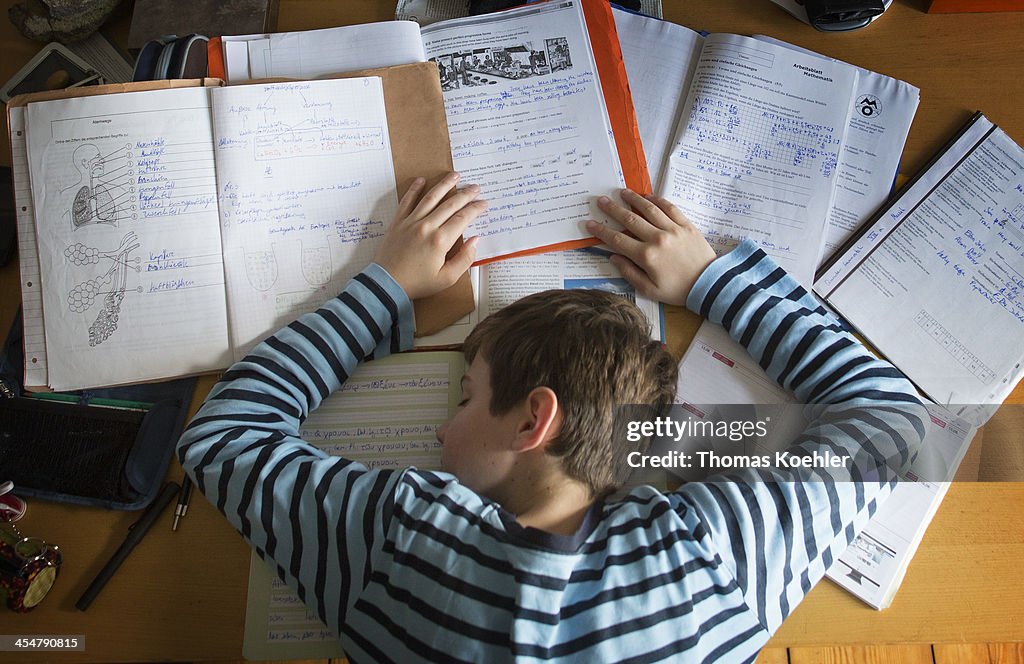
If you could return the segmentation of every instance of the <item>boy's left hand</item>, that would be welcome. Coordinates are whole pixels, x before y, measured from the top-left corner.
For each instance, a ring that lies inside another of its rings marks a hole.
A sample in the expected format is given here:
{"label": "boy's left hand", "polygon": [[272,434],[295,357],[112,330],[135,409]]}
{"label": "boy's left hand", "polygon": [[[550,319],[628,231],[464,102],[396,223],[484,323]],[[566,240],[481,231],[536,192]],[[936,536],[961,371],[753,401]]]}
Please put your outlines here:
{"label": "boy's left hand", "polygon": [[654,196],[645,197],[629,190],[621,190],[622,200],[633,209],[622,206],[603,196],[598,201],[598,207],[621,224],[630,234],[613,230],[593,220],[587,222],[588,230],[618,254],[611,259],[623,276],[638,292],[646,297],[670,304],[685,305],[689,292],[703,271],[716,257],[715,252],[697,228],[687,220],[681,210],[666,199]]}
{"label": "boy's left hand", "polygon": [[402,198],[395,219],[387,231],[373,260],[386,270],[413,300],[433,295],[453,285],[472,263],[478,238],[470,238],[454,256],[447,258],[447,253],[472,221],[487,208],[485,202],[477,199],[479,187],[470,184],[447,199],[442,200],[457,184],[459,177],[457,173],[450,173],[437,184],[425,192],[426,184],[424,178],[417,178]]}

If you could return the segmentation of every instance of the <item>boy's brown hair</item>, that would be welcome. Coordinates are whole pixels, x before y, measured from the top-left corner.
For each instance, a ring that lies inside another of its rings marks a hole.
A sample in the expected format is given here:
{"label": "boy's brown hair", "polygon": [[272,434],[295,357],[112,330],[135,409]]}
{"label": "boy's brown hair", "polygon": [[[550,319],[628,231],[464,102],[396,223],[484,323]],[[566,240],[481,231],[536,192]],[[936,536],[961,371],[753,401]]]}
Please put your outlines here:
{"label": "boy's brown hair", "polygon": [[545,386],[555,391],[564,418],[559,433],[546,451],[560,458],[566,474],[588,486],[593,496],[602,495],[620,487],[628,470],[626,458],[631,451],[644,452],[647,443],[631,444],[612,434],[616,406],[632,404],[670,404],[675,395],[677,364],[660,342],[651,339],[647,319],[633,303],[620,296],[596,290],[551,290],[527,296],[496,312],[477,325],[464,343],[463,353],[470,364],[479,352],[490,363],[491,414],[503,415],[522,402],[534,388]]}

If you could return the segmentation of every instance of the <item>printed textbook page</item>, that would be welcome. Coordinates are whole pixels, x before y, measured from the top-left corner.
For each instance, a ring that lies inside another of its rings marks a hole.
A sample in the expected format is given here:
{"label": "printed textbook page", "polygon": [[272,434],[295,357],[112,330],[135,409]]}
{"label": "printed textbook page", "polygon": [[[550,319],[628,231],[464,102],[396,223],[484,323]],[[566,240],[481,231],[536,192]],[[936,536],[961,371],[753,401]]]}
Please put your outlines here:
{"label": "printed textbook page", "polygon": [[119,384],[177,376],[225,367],[229,362],[226,310],[208,89],[200,87],[93,96],[32,103],[26,108],[28,152],[40,263],[49,386],[57,390]]}
{"label": "printed textbook page", "polygon": [[587,248],[516,257],[471,268],[470,272],[475,294],[475,310],[438,334],[417,338],[414,343],[420,347],[432,347],[462,343],[479,321],[523,297],[547,290],[581,288],[596,289],[615,294],[636,304],[648,320],[652,338],[665,341],[665,329],[662,303],[643,297],[628,283],[602,250],[594,248]]}
{"label": "printed textbook page", "polygon": [[856,70],[846,65],[738,35],[714,34],[706,38],[669,157],[667,170],[659,186],[660,193],[681,208],[720,253],[727,251],[745,237],[753,238],[800,282],[810,284],[824,238],[824,223],[830,208],[857,78]]}
{"label": "printed textbook page", "polygon": [[[931,423],[923,445],[910,469],[848,549],[839,556],[827,574],[829,578],[866,603],[878,609],[888,606],[897,591],[919,543],[938,508],[977,430],[976,426],[935,404],[927,404]],[[771,453],[785,448],[801,430],[806,421],[799,415],[795,397],[772,380],[739,344],[732,340],[723,327],[704,321],[679,365],[677,401],[695,415],[713,418],[717,407],[744,404],[750,406],[753,418],[772,418],[771,437],[750,441],[744,451],[754,454]]]}
{"label": "printed textbook page", "polygon": [[917,549],[977,431],[977,427],[936,404],[928,404],[928,409],[932,424],[928,431],[926,443],[904,479],[895,488],[892,494],[881,506],[865,528],[827,571],[829,578],[874,608],[883,609],[890,605]]}
{"label": "printed textbook page", "polygon": [[481,266],[478,313],[481,319],[526,296],[549,289],[595,289],[611,293],[633,302],[643,313],[649,322],[652,338],[665,341],[665,333],[661,303],[643,297],[630,285],[602,251],[595,249],[577,249],[509,259]]}
{"label": "printed textbook page", "polygon": [[590,237],[584,226],[585,219],[609,220],[596,208],[596,195],[611,194],[625,185],[580,1],[566,0],[489,15],[434,24],[421,29],[425,54],[439,66],[455,166],[466,182],[478,183],[489,207],[465,233],[482,237],[477,252],[478,261]]}
{"label": "printed textbook page", "polygon": [[237,360],[273,331],[340,292],[351,277],[371,261],[377,245],[397,209],[393,164],[380,77],[244,85],[219,88],[213,94],[218,182],[232,346]]}

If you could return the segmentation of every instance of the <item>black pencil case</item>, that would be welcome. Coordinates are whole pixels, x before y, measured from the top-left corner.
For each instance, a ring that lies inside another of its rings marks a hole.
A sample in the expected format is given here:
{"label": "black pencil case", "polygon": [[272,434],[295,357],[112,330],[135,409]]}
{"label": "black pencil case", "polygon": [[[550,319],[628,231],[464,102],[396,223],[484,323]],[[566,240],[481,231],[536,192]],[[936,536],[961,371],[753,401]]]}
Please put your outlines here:
{"label": "black pencil case", "polygon": [[4,396],[0,398],[0,481],[12,480],[19,496],[124,510],[139,509],[149,504],[159,491],[176,443],[181,434],[195,387],[194,378],[112,388],[31,396],[23,392],[20,379],[22,364],[21,322],[19,313],[7,341],[0,365]]}

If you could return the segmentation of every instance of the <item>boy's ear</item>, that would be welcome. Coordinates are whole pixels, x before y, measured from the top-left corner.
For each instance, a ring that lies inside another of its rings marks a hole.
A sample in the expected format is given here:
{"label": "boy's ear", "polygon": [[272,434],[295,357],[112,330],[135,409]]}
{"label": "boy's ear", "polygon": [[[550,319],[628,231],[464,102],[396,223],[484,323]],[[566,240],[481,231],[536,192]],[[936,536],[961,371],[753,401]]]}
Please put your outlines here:
{"label": "boy's ear", "polygon": [[513,443],[513,451],[524,452],[539,448],[543,449],[559,433],[562,421],[562,412],[559,406],[557,396],[554,391],[547,387],[536,387],[528,394],[521,408],[521,416],[516,432],[516,437]]}

